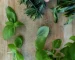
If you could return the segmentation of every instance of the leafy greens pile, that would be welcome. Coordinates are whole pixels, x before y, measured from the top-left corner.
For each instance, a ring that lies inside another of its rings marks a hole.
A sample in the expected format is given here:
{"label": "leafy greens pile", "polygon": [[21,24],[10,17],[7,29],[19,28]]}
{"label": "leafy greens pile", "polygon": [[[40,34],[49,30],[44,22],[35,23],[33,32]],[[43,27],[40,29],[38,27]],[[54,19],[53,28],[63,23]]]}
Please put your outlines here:
{"label": "leafy greens pile", "polygon": [[61,39],[57,39],[52,42],[52,47],[54,47],[50,50],[45,50],[44,48],[47,37],[49,33],[49,27],[45,26],[41,26],[43,27],[40,27],[37,33],[37,38],[35,43],[37,44],[35,44],[36,48],[36,53],[35,57],[36,55],[36,60],[75,60],[75,36],[71,36],[70,39],[71,40],[74,42],[69,42],[64,45],[64,46],[65,47],[60,49],[61,43],[62,45],[62,40]]}
{"label": "leafy greens pile", "polygon": [[25,11],[27,11],[25,13],[29,16],[31,17],[29,18],[36,19],[42,17],[43,13],[44,15],[44,10],[46,6],[46,4],[44,0],[20,0],[21,4],[24,3],[27,7]]}
{"label": "leafy greens pile", "polygon": [[58,19],[58,14],[60,13],[64,13],[67,18],[68,16],[68,19],[66,23],[65,24],[65,25],[71,23],[75,18],[75,0],[57,0],[57,6],[53,8],[53,12],[55,20],[55,23],[57,23]]}
{"label": "leafy greens pile", "polygon": [[16,32],[16,28],[24,24],[22,23],[19,21],[18,22],[17,16],[15,12],[12,8],[8,6],[6,9],[6,13],[8,20],[6,23],[6,26],[4,27],[3,34],[3,38],[6,40],[10,39]]}

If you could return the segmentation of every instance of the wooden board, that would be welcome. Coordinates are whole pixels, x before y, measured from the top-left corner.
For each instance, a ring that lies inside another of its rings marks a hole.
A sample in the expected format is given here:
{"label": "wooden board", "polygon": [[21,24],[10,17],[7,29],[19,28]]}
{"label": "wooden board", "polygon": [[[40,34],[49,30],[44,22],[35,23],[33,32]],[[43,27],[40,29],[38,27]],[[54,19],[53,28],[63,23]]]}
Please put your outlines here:
{"label": "wooden board", "polygon": [[[51,30],[51,32],[48,37],[45,47],[46,49],[50,49],[51,48],[51,44],[52,40],[57,39],[59,38],[63,40],[63,42],[62,47],[63,45],[64,44],[69,41],[69,37],[73,35],[75,35],[75,27],[74,29],[75,25],[75,21],[71,24],[64,26],[64,24],[67,19],[68,18],[63,17],[65,16],[61,16],[60,15],[58,24],[55,24],[53,20],[54,20],[53,16],[50,10],[51,9],[47,9],[46,14],[44,17],[44,18],[36,20],[37,21],[32,21],[29,17],[24,14],[25,5],[24,7],[24,5],[20,5],[18,0],[0,0],[0,60],[13,60],[12,55],[13,54],[9,54],[10,51],[7,46],[10,42],[11,44],[15,38],[15,36],[18,36],[19,34],[24,36],[24,42],[23,46],[20,50],[23,55],[24,55],[25,59],[26,60],[35,60],[35,50],[36,52],[35,47],[36,34],[39,27],[43,25],[49,26]],[[5,23],[7,20],[7,19],[6,15],[5,10],[7,6],[11,6],[16,12],[18,17],[18,20],[24,23],[24,26],[17,29],[16,33],[17,34],[8,41],[5,41],[2,36],[2,31],[5,25]],[[55,1],[55,2],[52,3],[55,5],[56,1],[56,0],[52,0]]]}

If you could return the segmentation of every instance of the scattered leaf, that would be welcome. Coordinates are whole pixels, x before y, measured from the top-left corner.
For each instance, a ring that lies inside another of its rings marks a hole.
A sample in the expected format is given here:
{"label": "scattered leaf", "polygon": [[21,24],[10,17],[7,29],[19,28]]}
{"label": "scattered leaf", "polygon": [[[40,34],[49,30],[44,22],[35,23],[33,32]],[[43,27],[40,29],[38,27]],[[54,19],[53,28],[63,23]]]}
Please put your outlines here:
{"label": "scattered leaf", "polygon": [[14,43],[16,47],[21,48],[23,44],[23,37],[22,36],[18,36],[15,40]]}
{"label": "scattered leaf", "polygon": [[73,43],[69,48],[69,53],[71,60],[75,60],[75,43]]}
{"label": "scattered leaf", "polygon": [[9,21],[8,22],[7,20],[6,25],[14,25],[14,23]]}
{"label": "scattered leaf", "polygon": [[9,25],[5,26],[5,27],[3,31],[3,38],[6,40],[10,39],[15,33],[15,29],[12,25]]}
{"label": "scattered leaf", "polygon": [[15,22],[17,21],[17,16],[15,12],[12,8],[8,6],[6,9],[6,12],[8,20],[14,23]]}
{"label": "scattered leaf", "polygon": [[41,27],[38,29],[37,36],[38,38],[40,36],[47,37],[49,33],[49,27],[45,26]]}
{"label": "scattered leaf", "polygon": [[69,47],[74,43],[69,42],[64,45],[68,47]]}
{"label": "scattered leaf", "polygon": [[18,60],[24,60],[24,56],[20,53],[17,51],[15,55],[15,59]]}
{"label": "scattered leaf", "polygon": [[14,23],[14,26],[17,27],[24,25],[22,22],[18,21]]}
{"label": "scattered leaf", "polygon": [[54,22],[57,23],[58,21],[58,15],[57,8],[53,8],[55,9],[51,9],[53,10]]}
{"label": "scattered leaf", "polygon": [[8,44],[8,46],[12,53],[16,53],[17,49],[15,45],[13,44]]}
{"label": "scattered leaf", "polygon": [[75,36],[72,36],[69,38],[75,42]]}
{"label": "scattered leaf", "polygon": [[42,49],[44,48],[46,40],[46,38],[41,36],[42,37],[38,37],[36,41],[36,48],[41,50]]}
{"label": "scattered leaf", "polygon": [[60,48],[62,42],[61,39],[57,39],[53,41],[52,44],[53,48]]}
{"label": "scattered leaf", "polygon": [[46,52],[47,51],[41,50],[37,50],[36,53],[36,60],[53,60],[51,59],[50,59]]}

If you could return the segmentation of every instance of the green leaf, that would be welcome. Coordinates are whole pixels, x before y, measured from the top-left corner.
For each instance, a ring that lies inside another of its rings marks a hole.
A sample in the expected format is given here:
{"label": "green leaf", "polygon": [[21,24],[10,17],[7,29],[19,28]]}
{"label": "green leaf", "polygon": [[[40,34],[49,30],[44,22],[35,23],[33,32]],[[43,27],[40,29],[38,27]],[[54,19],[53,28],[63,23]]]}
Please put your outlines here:
{"label": "green leaf", "polygon": [[14,23],[9,21],[8,22],[7,20],[6,25],[14,25]]}
{"label": "green leaf", "polygon": [[15,12],[12,8],[8,6],[6,9],[6,12],[8,20],[14,23],[15,22],[17,21],[17,16]]}
{"label": "green leaf", "polygon": [[31,16],[29,17],[32,18],[34,21],[36,18],[40,18],[41,17],[41,13],[40,13],[34,8],[27,8],[26,11],[27,16]]}
{"label": "green leaf", "polygon": [[14,23],[14,26],[17,27],[24,25],[24,24],[19,21],[18,21]]}
{"label": "green leaf", "polygon": [[43,26],[39,28],[37,34],[38,38],[40,36],[47,37],[49,33],[49,27],[45,26]]}
{"label": "green leaf", "polygon": [[75,36],[72,36],[69,38],[75,42]]}
{"label": "green leaf", "polygon": [[64,60],[71,60],[70,57],[69,51],[69,47],[64,47],[64,48],[60,50],[64,55],[65,56],[61,59]]}
{"label": "green leaf", "polygon": [[15,33],[15,27],[14,29],[13,25],[9,25],[5,26],[5,27],[3,31],[3,38],[6,40],[11,38]]}
{"label": "green leaf", "polygon": [[63,13],[69,8],[67,7],[63,8],[58,8],[58,12],[61,13]]}
{"label": "green leaf", "polygon": [[69,52],[70,54],[69,53],[71,60],[75,60],[75,43],[73,43],[69,48]]}
{"label": "green leaf", "polygon": [[75,14],[73,17],[73,15],[69,17],[68,18],[68,19],[64,25],[70,24],[75,18]]}
{"label": "green leaf", "polygon": [[15,40],[14,43],[16,47],[21,48],[23,44],[23,37],[22,36],[18,36]]}
{"label": "green leaf", "polygon": [[57,51],[52,49],[51,51],[47,51],[48,55],[54,55],[56,52]]}
{"label": "green leaf", "polygon": [[34,20],[40,18],[41,18],[41,17],[44,13],[44,12],[46,5],[45,1],[43,0],[21,0],[21,4],[22,3],[26,4],[27,8],[26,9],[26,13],[28,17],[29,15],[31,19],[32,18]]}
{"label": "green leaf", "polygon": [[69,42],[64,45],[68,47],[69,47],[74,43]]}
{"label": "green leaf", "polygon": [[52,44],[53,48],[60,48],[62,41],[61,39],[57,39],[53,41]]}
{"label": "green leaf", "polygon": [[29,1],[27,0],[20,0],[20,4],[25,3],[25,4]]}
{"label": "green leaf", "polygon": [[54,22],[57,23],[58,21],[58,15],[57,8],[54,8],[53,10]]}
{"label": "green leaf", "polygon": [[46,52],[47,51],[41,50],[37,50],[36,53],[36,60],[53,60],[51,59],[50,59]]}
{"label": "green leaf", "polygon": [[24,56],[20,53],[17,51],[15,55],[15,60],[24,60]]}
{"label": "green leaf", "polygon": [[36,48],[40,50],[44,48],[46,40],[46,38],[42,36],[41,36],[37,38],[36,41]]}
{"label": "green leaf", "polygon": [[39,8],[39,10],[43,15],[44,11],[43,10],[45,9],[46,5],[45,4],[41,4]]}
{"label": "green leaf", "polygon": [[15,45],[13,44],[8,44],[8,48],[10,49],[12,53],[16,53],[17,49]]}

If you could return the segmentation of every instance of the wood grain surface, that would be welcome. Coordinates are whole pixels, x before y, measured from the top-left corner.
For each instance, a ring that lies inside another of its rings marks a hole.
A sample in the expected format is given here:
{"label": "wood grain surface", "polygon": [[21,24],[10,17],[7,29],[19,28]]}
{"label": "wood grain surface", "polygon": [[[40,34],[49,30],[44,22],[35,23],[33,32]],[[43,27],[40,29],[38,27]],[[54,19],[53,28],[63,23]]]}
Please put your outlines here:
{"label": "wood grain surface", "polygon": [[[54,19],[52,14],[49,8],[48,10],[47,8],[46,13],[42,19],[37,19],[39,20],[34,21],[28,17],[28,16],[24,14],[25,5],[22,4],[22,5],[19,4],[19,0],[0,0],[0,60],[13,60],[12,55],[12,54],[8,53],[11,51],[8,49],[8,45],[9,43],[13,43],[13,42],[16,36],[21,35],[23,35],[24,39],[24,43],[22,48],[20,50],[23,55],[24,55],[25,59],[26,60],[35,60],[35,50],[36,52],[35,47],[36,34],[39,27],[45,25],[50,27],[51,32],[48,37],[45,47],[45,49],[51,49],[51,44],[52,40],[60,38],[60,40],[61,38],[63,42],[62,46],[62,48],[64,44],[69,41],[69,37],[73,35],[75,35],[75,21],[72,21],[74,22],[68,25],[64,26],[64,24],[67,19],[68,18],[66,18],[62,15],[60,15],[58,24],[54,23],[53,19],[54,21]],[[18,17],[18,20],[24,23],[24,26],[23,26],[19,28],[17,28],[16,35],[12,37],[9,41],[5,41],[2,36],[2,31],[5,25],[5,23],[7,20],[7,19],[6,15],[5,10],[7,6],[11,6],[16,12]],[[56,0],[53,0],[52,3],[54,7],[56,4]]]}

